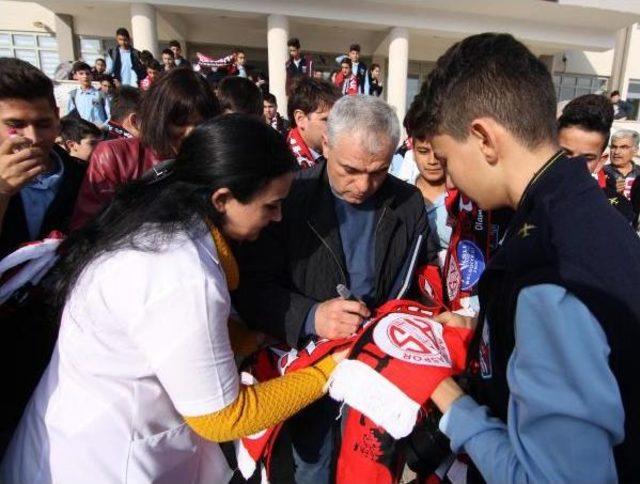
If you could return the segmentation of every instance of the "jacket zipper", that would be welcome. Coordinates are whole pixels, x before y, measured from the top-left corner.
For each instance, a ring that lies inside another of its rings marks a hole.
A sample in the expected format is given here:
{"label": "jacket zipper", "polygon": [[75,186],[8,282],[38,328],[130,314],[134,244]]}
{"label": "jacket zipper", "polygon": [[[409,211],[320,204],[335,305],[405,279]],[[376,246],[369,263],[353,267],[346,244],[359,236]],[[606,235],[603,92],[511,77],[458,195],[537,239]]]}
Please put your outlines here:
{"label": "jacket zipper", "polygon": [[339,269],[343,279],[343,282],[345,285],[348,284],[345,272],[338,258],[334,252],[321,235],[317,231],[311,223],[308,220],[307,223],[312,230],[331,254]]}

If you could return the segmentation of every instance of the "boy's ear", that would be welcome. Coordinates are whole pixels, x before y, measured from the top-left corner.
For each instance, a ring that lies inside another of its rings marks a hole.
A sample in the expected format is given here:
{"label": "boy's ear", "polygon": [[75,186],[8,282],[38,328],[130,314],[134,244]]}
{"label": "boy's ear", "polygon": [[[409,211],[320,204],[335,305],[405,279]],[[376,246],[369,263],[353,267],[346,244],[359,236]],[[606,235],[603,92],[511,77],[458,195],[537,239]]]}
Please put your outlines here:
{"label": "boy's ear", "polygon": [[65,144],[66,151],[70,153],[77,148],[78,143],[72,140],[67,140],[66,139]]}
{"label": "boy's ear", "polygon": [[489,118],[477,118],[472,121],[470,127],[470,135],[478,143],[480,150],[483,154],[487,162],[493,165],[498,161],[499,145],[500,144],[499,127],[493,119]]}

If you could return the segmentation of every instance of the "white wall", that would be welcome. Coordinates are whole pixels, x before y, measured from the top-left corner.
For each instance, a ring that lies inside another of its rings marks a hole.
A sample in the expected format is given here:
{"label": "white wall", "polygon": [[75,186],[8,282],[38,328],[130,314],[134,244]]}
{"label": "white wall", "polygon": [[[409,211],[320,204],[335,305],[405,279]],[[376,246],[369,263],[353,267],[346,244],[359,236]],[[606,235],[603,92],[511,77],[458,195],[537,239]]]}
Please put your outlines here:
{"label": "white wall", "polygon": [[34,32],[47,32],[47,28],[38,28],[33,26],[33,22],[41,22],[53,31],[54,29],[54,13],[51,11],[33,2],[0,1],[0,30]]}

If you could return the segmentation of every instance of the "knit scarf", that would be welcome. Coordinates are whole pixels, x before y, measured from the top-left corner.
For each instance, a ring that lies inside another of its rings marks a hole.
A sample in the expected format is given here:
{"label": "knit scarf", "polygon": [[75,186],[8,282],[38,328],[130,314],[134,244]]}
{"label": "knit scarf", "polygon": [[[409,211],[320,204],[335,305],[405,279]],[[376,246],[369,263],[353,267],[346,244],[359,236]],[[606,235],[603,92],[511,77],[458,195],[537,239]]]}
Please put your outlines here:
{"label": "knit scarf", "polygon": [[236,54],[231,54],[221,58],[216,59],[205,55],[198,52],[197,55],[198,60],[198,64],[203,67],[215,68],[230,67],[235,63],[236,59]]}
{"label": "knit scarf", "polygon": [[227,284],[230,291],[237,289],[239,285],[239,268],[236,260],[226,240],[218,228],[211,224],[209,224],[211,235],[218,254],[219,260],[227,281]]}
{"label": "knit scarf", "polygon": [[287,136],[287,142],[290,150],[296,158],[297,161],[300,167],[304,169],[313,167],[316,163],[310,149],[303,140],[298,127],[297,127],[290,130]]}

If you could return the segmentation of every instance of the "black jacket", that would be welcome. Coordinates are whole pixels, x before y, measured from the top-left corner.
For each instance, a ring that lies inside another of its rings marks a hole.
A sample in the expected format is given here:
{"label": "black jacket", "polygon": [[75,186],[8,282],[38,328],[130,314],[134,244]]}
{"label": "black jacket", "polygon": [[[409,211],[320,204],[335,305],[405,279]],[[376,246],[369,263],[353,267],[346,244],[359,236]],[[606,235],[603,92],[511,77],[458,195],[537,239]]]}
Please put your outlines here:
{"label": "black jacket", "polygon": [[[521,289],[539,284],[555,284],[567,289],[589,309],[601,325],[611,349],[609,365],[619,385],[625,412],[625,441],[614,449],[620,482],[637,482],[640,478],[640,462],[637,457],[640,450],[640,385],[638,379],[637,346],[640,336],[640,242],[624,217],[611,207],[601,190],[583,165],[562,156],[547,168],[527,190],[510,225],[502,247],[490,261],[480,283],[481,312],[474,340],[469,351],[472,361],[469,367],[469,390],[479,403],[487,405],[494,415],[506,421],[510,393],[506,376],[506,368],[515,344],[515,314],[518,295]],[[483,332],[484,320],[489,322],[489,331]],[[558,324],[571,324],[573,321],[558,321]],[[482,376],[482,368],[492,368]]]}
{"label": "black jacket", "polygon": [[[132,67],[137,76],[138,82],[146,77],[146,69],[139,59],[140,52],[132,47],[130,48]],[[119,81],[121,81],[121,72],[120,72],[122,64],[121,60],[120,49],[117,47],[108,50],[108,54],[113,62],[113,66],[111,75]]]}
{"label": "black jacket", "polygon": [[[64,173],[57,194],[49,206],[44,218],[40,233],[35,240],[40,240],[53,230],[58,230],[65,233],[68,231],[70,219],[74,208],[79,189],[85,173],[86,166],[72,160],[70,156],[62,148],[55,146],[54,151],[61,158],[64,168]],[[10,200],[4,217],[0,239],[0,259],[15,250],[22,244],[32,240],[29,234],[21,195],[18,191]]]}
{"label": "black jacket", "polygon": [[[240,286],[233,296],[235,307],[250,326],[274,336],[294,346],[298,345],[301,328],[310,309],[317,303],[337,297],[336,286],[341,283],[349,286],[349,277],[346,268],[338,224],[334,208],[334,197],[331,192],[326,171],[326,161],[300,172],[283,206],[283,221],[266,228],[256,242],[239,245],[236,250],[241,271]],[[376,219],[375,262],[376,278],[373,304],[377,306],[396,295],[409,265],[409,259],[419,235],[423,235],[424,241],[415,265],[426,263],[428,226],[423,198],[417,189],[389,175],[376,194]]]}

